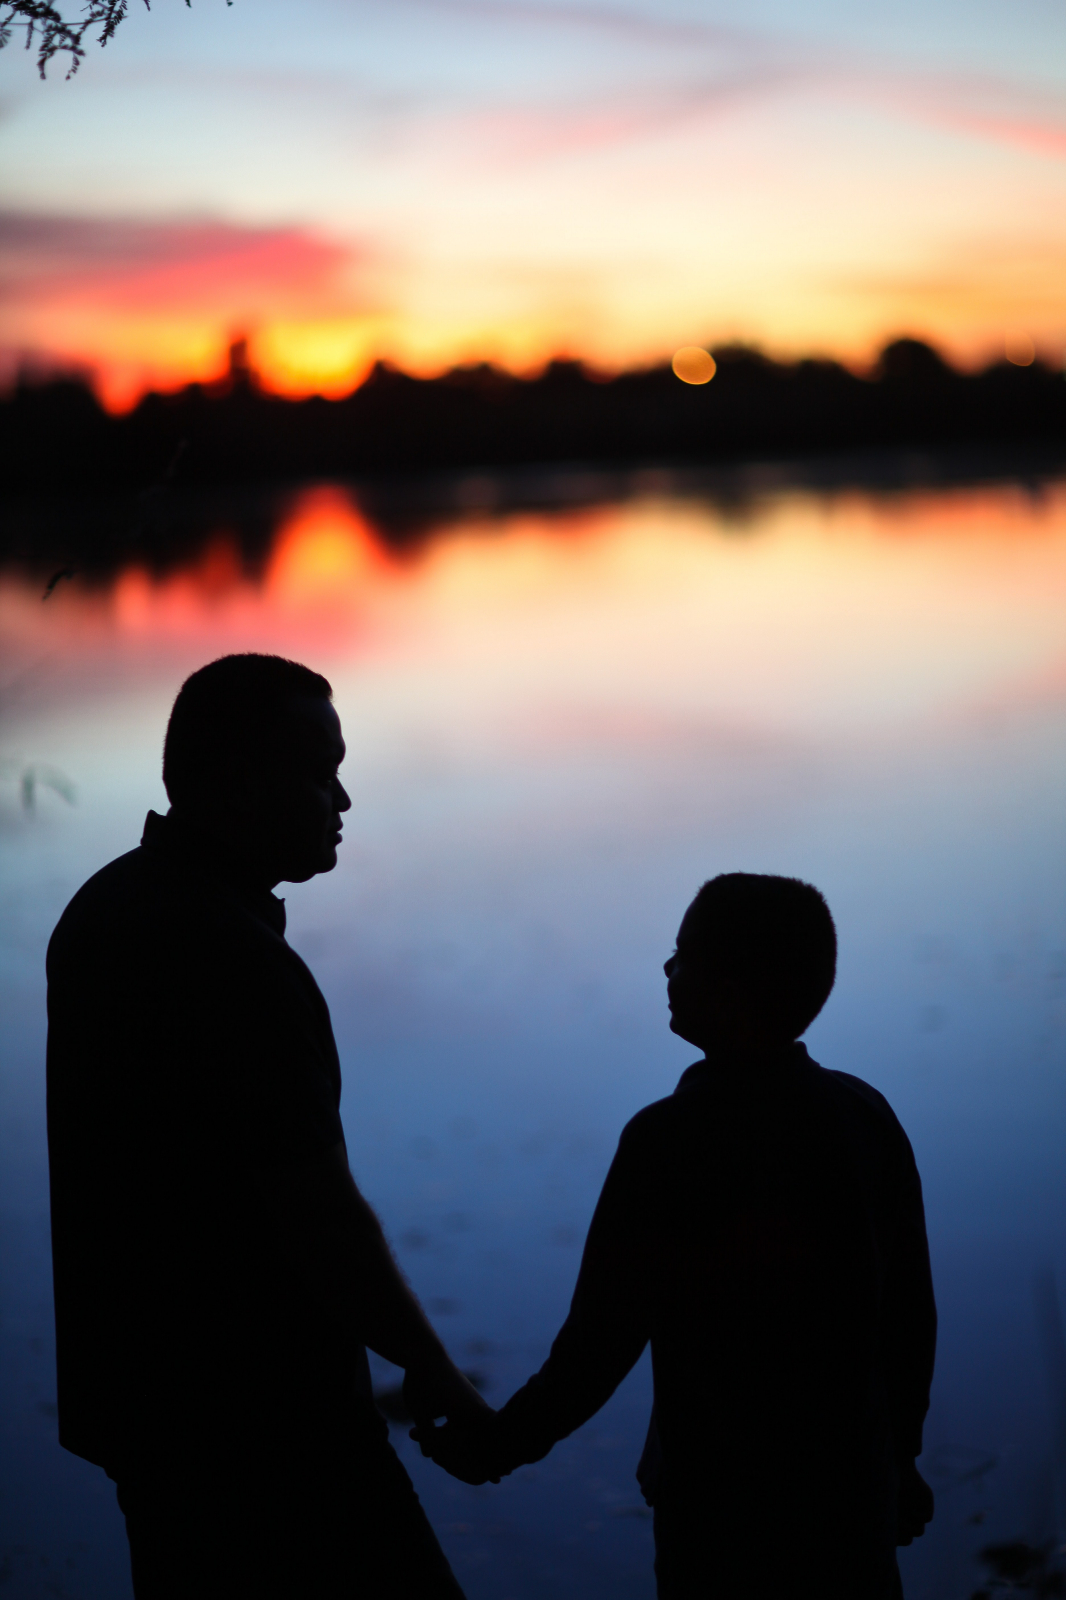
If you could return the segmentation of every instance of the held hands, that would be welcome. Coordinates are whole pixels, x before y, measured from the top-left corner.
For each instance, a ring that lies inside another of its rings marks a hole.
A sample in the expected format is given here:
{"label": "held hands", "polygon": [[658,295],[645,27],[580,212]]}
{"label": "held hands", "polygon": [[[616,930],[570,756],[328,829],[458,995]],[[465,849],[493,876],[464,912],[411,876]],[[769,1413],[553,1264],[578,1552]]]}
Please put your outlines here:
{"label": "held hands", "polygon": [[488,1418],[461,1422],[449,1422],[442,1428],[432,1423],[427,1427],[417,1427],[411,1430],[410,1437],[419,1443],[423,1455],[430,1458],[451,1475],[469,1484],[478,1486],[487,1482],[500,1483],[500,1472],[494,1461],[493,1441],[495,1413],[489,1410]]}
{"label": "held hands", "polygon": [[[446,1356],[432,1363],[407,1369],[403,1389],[407,1406],[416,1423],[409,1436],[420,1444],[423,1455],[432,1459],[452,1475],[466,1482],[479,1485],[487,1481],[499,1482],[499,1474],[493,1466],[491,1445],[496,1414],[464,1376]],[[437,1427],[436,1419],[443,1416],[446,1420],[445,1426]]]}
{"label": "held hands", "polygon": [[455,1366],[442,1349],[438,1356],[407,1366],[403,1386],[404,1398],[409,1412],[418,1427],[432,1428],[436,1418],[443,1416],[450,1421],[492,1414],[491,1409],[466,1377]]}

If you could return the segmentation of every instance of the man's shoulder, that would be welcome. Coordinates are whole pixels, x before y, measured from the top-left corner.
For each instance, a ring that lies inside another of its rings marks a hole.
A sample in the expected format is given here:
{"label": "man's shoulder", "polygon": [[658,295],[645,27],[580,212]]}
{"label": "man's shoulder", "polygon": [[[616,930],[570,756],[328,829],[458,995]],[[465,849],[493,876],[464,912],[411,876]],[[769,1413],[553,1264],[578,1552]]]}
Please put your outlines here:
{"label": "man's shoulder", "polygon": [[144,850],[139,846],[113,860],[95,873],[79,888],[67,905],[54,930],[49,948],[50,955],[65,944],[80,937],[95,937],[101,928],[109,922],[127,917],[131,902],[141,890],[144,877]]}
{"label": "man's shoulder", "polygon": [[196,965],[213,965],[220,945],[225,945],[229,965],[239,959],[242,951],[268,961],[274,950],[292,956],[282,938],[243,907],[237,897],[224,893],[181,861],[143,843],[95,872],[71,898],[52,935],[47,958],[50,975],[66,959],[93,962],[106,960],[108,951],[119,945],[139,964],[172,961],[179,950]]}

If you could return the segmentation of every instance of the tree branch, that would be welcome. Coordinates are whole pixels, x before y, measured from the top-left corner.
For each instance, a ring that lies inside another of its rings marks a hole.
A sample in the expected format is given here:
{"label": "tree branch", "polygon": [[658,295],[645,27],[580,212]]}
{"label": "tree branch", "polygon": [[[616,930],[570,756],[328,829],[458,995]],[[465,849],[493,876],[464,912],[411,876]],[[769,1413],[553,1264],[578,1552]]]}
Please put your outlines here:
{"label": "tree branch", "polygon": [[[70,60],[67,79],[76,72],[85,53],[83,41],[92,30],[98,30],[98,42],[102,47],[108,43],[127,14],[129,0],[87,0],[82,17],[75,21],[65,19],[57,7],[48,0],[0,0],[0,49],[9,44],[14,29],[21,26],[26,30],[25,49],[30,50],[36,42],[38,70],[41,78],[45,79],[47,65],[56,54],[68,53]],[[146,10],[150,0],[145,0]]]}

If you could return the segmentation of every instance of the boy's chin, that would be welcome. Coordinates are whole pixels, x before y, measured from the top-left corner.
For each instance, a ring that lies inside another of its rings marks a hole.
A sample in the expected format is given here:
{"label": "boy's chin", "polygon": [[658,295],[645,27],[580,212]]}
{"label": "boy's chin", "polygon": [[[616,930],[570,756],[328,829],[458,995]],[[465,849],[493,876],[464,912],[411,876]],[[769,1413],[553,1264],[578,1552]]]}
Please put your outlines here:
{"label": "boy's chin", "polygon": [[687,1025],[684,1018],[678,1017],[671,1013],[669,1025],[671,1031],[682,1039],[698,1048],[703,1048],[698,1039],[693,1036],[695,1029],[691,1026]]}

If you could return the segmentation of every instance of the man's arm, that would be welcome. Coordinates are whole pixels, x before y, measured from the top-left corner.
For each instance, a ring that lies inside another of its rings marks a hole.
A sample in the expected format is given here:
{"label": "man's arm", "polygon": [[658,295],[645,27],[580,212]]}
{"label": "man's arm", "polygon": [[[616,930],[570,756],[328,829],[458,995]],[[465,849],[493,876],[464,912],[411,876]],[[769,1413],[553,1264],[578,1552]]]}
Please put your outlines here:
{"label": "man's arm", "polygon": [[423,1426],[439,1416],[470,1417],[490,1409],[451,1360],[392,1255],[377,1216],[361,1194],[350,1171],[343,1139],[322,1155],[287,1174],[283,1181],[272,1185],[272,1199],[309,1254],[309,1264],[327,1298],[339,1297],[346,1303],[362,1340],[374,1351],[406,1371],[404,1393],[413,1416]]}

